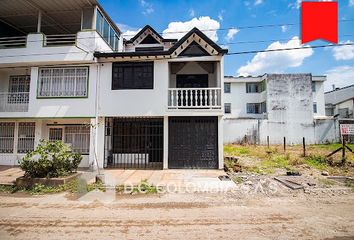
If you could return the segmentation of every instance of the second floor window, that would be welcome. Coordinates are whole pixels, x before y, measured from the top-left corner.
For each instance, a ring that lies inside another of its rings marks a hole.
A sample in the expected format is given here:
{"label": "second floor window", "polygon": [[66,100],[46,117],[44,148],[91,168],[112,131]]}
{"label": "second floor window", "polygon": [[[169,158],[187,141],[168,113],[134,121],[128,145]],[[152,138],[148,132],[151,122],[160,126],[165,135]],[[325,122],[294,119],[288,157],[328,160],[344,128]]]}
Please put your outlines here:
{"label": "second floor window", "polygon": [[231,83],[224,83],[224,93],[231,93]]}
{"label": "second floor window", "polygon": [[316,113],[317,113],[317,104],[315,101],[313,104],[313,112]]}
{"label": "second floor window", "polygon": [[312,87],[311,85],[312,89],[312,92],[316,92],[316,83],[314,82],[312,82]]}
{"label": "second floor window", "polygon": [[140,62],[132,63],[134,62],[125,63],[121,63],[115,62],[117,63],[113,63],[112,70],[112,90],[127,89],[153,89],[153,62]]}
{"label": "second floor window", "polygon": [[41,68],[39,71],[38,97],[87,97],[88,93],[87,91],[88,85],[88,67],[64,67],[62,68]]}
{"label": "second floor window", "polygon": [[266,83],[264,80],[260,82],[248,83],[246,83],[246,93],[258,93],[262,92],[266,90]]}
{"label": "second floor window", "polygon": [[266,112],[266,102],[261,102],[263,103],[247,103],[247,113],[250,114],[261,114]]}

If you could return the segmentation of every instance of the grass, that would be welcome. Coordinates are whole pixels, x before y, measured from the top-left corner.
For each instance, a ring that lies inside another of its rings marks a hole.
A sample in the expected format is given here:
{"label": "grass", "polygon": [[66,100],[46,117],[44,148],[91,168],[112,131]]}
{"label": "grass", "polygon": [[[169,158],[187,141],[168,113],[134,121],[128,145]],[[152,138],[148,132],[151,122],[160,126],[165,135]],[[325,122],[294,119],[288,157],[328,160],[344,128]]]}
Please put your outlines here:
{"label": "grass", "polygon": [[56,186],[48,186],[41,184],[36,184],[33,186],[29,188],[18,188],[17,186],[1,185],[0,186],[0,192],[7,193],[11,193],[20,192],[27,193],[32,195],[36,195],[51,194],[63,192],[78,193],[89,192],[94,190],[97,189],[101,191],[105,191],[104,185],[101,183],[94,183],[86,184],[85,180],[77,179],[72,181],[71,181],[62,185]]}
{"label": "grass", "polygon": [[125,185],[117,185],[116,188],[116,192],[119,193],[124,193],[125,190],[129,193],[132,194],[139,194],[137,193],[144,194],[154,194],[158,193],[158,191],[157,187],[149,183],[148,183],[147,179],[143,179],[138,185],[134,186],[131,187],[133,188],[128,188],[127,186],[126,190],[124,186]]}
{"label": "grass", "polygon": [[[354,176],[353,168],[349,166],[339,167],[334,165],[340,165],[341,161],[341,152],[334,155],[332,160],[333,162],[332,167],[326,159],[325,156],[342,146],[339,144],[330,144],[310,145],[306,146],[306,156],[303,156],[303,150],[301,145],[286,146],[286,150],[285,153],[282,145],[273,145],[268,148],[267,146],[253,145],[240,145],[232,144],[224,146],[224,155],[229,156],[242,157],[243,164],[243,168],[250,172],[259,173],[274,173],[277,169],[290,170],[296,169],[299,166],[307,166],[321,171],[325,170],[333,173]],[[354,160],[354,154],[347,152],[348,153],[347,157],[348,161]],[[228,167],[234,163],[225,161],[225,165]],[[348,144],[349,147],[354,148],[354,144]],[[250,160],[245,159],[250,157]]]}

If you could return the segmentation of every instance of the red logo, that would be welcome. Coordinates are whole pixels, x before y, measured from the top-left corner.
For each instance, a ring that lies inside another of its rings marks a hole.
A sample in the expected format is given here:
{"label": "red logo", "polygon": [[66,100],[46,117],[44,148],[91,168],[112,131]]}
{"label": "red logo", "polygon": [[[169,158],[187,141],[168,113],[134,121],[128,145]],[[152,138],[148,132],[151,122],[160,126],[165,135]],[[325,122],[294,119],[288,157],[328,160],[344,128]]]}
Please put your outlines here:
{"label": "red logo", "polygon": [[326,40],[333,43],[338,43],[338,2],[302,2],[301,10],[302,30],[302,44],[319,39]]}

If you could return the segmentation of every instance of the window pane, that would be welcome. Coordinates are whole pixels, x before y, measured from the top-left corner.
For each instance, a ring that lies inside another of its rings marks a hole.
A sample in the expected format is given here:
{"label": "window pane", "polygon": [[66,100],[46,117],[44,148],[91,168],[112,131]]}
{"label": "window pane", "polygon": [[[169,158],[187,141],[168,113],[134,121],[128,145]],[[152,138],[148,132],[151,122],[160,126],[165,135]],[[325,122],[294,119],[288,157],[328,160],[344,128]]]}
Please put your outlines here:
{"label": "window pane", "polygon": [[90,128],[89,126],[81,125],[75,125],[71,126],[66,126],[65,129],[65,143],[70,144],[72,148],[73,151],[76,152],[83,154],[89,154],[90,138]]}
{"label": "window pane", "polygon": [[109,26],[108,22],[104,19],[103,20],[103,37],[108,43],[109,41]]}
{"label": "window pane", "polygon": [[316,92],[316,83],[314,82],[312,82],[312,92]]}
{"label": "window pane", "polygon": [[153,89],[153,62],[146,62],[144,63],[113,63],[112,88],[112,90],[121,89]]}
{"label": "window pane", "polygon": [[18,134],[18,153],[26,153],[34,150],[35,132],[35,123],[33,122],[25,122],[21,123],[20,121],[19,125]]}
{"label": "window pane", "polygon": [[98,11],[97,12],[96,28],[97,32],[101,34],[102,35],[103,35],[103,31],[102,24],[103,17],[101,13]]}
{"label": "window pane", "polygon": [[313,103],[313,112],[316,113],[317,113],[317,103]]}
{"label": "window pane", "polygon": [[13,153],[14,145],[14,137],[15,123],[5,122],[0,122],[0,153]]}
{"label": "window pane", "polygon": [[231,93],[231,84],[229,83],[224,83],[224,93]]}
{"label": "window pane", "polygon": [[230,114],[231,112],[231,103],[225,103],[224,107],[225,113],[226,114]]}
{"label": "window pane", "polygon": [[40,69],[39,84],[39,90],[38,95],[44,97],[83,97],[87,96],[88,69],[87,67],[74,67],[72,68],[54,68]]}

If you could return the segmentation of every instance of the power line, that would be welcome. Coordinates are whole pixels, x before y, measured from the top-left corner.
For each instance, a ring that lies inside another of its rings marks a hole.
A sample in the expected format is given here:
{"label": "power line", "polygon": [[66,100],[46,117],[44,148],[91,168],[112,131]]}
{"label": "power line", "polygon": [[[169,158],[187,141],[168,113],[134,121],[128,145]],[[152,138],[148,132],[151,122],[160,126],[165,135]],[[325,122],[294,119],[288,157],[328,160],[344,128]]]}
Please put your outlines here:
{"label": "power line", "polygon": [[[285,23],[281,24],[272,24],[258,25],[240,26],[228,27],[224,28],[212,29],[198,29],[203,32],[214,31],[223,31],[233,29],[240,29],[238,30],[245,29],[264,28],[268,28],[286,26],[293,26],[300,25],[300,23]],[[185,30],[181,31],[171,31],[163,32],[159,32],[157,33],[161,35],[164,34],[183,33],[187,33],[191,30]],[[347,20],[338,20],[338,22],[354,22],[354,19],[349,19]],[[134,36],[137,34],[121,34],[124,36]]]}

